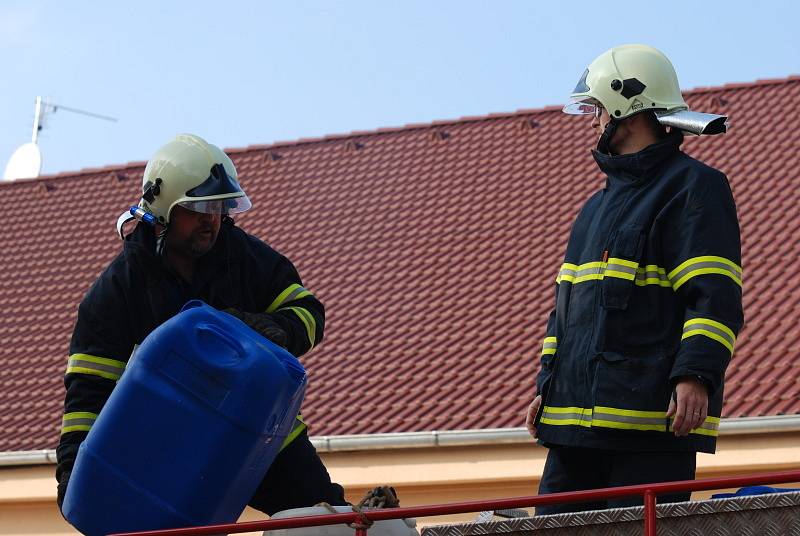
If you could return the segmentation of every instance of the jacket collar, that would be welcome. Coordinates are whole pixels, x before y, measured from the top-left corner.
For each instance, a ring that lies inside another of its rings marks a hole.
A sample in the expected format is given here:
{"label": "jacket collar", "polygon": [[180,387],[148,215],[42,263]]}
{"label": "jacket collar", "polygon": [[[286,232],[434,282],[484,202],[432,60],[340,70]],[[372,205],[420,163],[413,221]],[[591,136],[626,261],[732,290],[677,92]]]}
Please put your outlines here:
{"label": "jacket collar", "polygon": [[595,150],[592,151],[593,156],[599,167],[609,178],[610,185],[617,183],[624,184],[645,182],[655,177],[662,164],[677,153],[683,141],[683,133],[677,130],[669,133],[667,137],[662,140],[647,147],[636,153],[621,155],[613,155],[601,153]]}

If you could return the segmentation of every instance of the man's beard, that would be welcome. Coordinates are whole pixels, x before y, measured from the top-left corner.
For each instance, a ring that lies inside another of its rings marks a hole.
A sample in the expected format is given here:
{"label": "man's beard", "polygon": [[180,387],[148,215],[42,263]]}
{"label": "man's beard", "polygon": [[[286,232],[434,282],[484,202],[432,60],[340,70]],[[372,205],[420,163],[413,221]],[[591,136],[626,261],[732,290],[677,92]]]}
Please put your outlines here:
{"label": "man's beard", "polygon": [[[212,226],[200,228],[190,236],[187,242],[187,252],[193,257],[198,258],[209,252],[215,244],[218,234]],[[205,238],[209,235],[204,235],[202,231],[208,231],[211,233],[209,238]]]}

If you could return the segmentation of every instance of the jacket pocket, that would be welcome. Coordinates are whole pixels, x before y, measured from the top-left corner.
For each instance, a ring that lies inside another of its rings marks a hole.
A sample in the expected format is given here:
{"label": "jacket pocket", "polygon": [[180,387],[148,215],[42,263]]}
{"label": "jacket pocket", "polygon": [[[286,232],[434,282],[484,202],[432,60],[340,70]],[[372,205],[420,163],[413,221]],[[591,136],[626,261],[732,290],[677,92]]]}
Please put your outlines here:
{"label": "jacket pocket", "polygon": [[661,351],[655,351],[651,353],[634,356],[611,352],[604,352],[597,357],[593,389],[593,428],[613,430],[667,431],[666,414],[671,394],[671,388],[669,380],[673,360]]}
{"label": "jacket pocket", "polygon": [[644,235],[641,227],[620,228],[615,235],[609,253],[602,283],[601,302],[604,308],[623,310],[627,308],[630,295],[635,285],[636,271],[643,254],[644,244]]}

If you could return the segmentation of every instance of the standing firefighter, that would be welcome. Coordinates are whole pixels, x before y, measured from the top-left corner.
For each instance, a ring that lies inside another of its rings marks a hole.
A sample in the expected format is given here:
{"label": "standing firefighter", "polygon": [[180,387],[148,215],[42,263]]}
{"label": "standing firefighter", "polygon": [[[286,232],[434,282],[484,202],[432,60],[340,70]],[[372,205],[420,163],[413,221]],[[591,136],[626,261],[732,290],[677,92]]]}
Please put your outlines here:
{"label": "standing firefighter", "polygon": [[[739,227],[733,197],[725,175],[680,151],[684,130],[696,134],[724,133],[726,117],[689,111],[681,95],[674,67],[660,51],[644,45],[627,45],[610,49],[592,62],[576,86],[566,113],[592,114],[592,126],[600,138],[593,158],[607,177],[606,186],[589,199],[574,221],[563,264],[557,276],[556,303],[548,322],[535,398],[528,409],[527,428],[549,451],[539,490],[540,494],[695,478],[696,451],[714,453],[723,397],[723,380],[743,318]],[[536,513],[545,514],[641,504],[641,497],[600,502],[540,507]],[[688,500],[689,493],[660,496],[661,501]]]}
{"label": "standing firefighter", "polygon": [[[200,299],[241,319],[256,331],[300,357],[323,339],[324,306],[304,287],[292,262],[263,242],[237,228],[229,215],[250,209],[250,201],[240,186],[232,160],[220,149],[193,135],[180,135],[161,148],[147,164],[143,179],[143,194],[136,214],[143,220],[124,240],[124,247],[89,290],[80,305],[70,347],[70,355],[65,377],[66,397],[61,440],[57,450],[58,503],[61,507],[78,450],[123,372],[133,351],[154,329],[178,313],[182,306],[191,299]],[[298,418],[293,429],[249,504],[270,515],[278,511],[323,502],[335,505],[345,505],[342,487],[332,481],[307,436],[305,424]],[[123,214],[117,224],[122,238],[122,226],[132,216]]]}

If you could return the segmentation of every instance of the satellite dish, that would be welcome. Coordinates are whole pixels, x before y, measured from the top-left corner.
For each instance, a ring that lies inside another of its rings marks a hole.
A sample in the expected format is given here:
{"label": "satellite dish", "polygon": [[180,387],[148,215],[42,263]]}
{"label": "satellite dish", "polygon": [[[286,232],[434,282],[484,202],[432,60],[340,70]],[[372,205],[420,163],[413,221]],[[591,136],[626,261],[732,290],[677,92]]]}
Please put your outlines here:
{"label": "satellite dish", "polygon": [[38,177],[41,170],[42,162],[42,157],[40,149],[36,143],[30,142],[22,145],[13,153],[6,166],[4,176],[4,180],[9,181],[24,178],[33,178]]}

